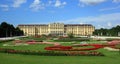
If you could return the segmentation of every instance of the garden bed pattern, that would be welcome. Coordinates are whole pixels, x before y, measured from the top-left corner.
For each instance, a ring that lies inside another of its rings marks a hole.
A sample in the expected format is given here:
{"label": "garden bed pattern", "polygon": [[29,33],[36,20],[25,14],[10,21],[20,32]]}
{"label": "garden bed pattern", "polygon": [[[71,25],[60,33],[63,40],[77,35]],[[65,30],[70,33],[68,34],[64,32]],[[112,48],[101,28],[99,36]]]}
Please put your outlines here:
{"label": "garden bed pattern", "polygon": [[[105,44],[107,45],[97,44],[77,44],[79,45],[67,46],[53,46],[43,48],[46,50],[59,51],[86,51],[95,50],[106,47],[112,47],[110,48],[120,49],[115,46],[117,45]],[[85,47],[86,46],[93,46],[93,48],[73,48],[76,47]]]}
{"label": "garden bed pattern", "polygon": [[80,52],[76,51],[72,52],[68,51],[46,51],[44,52],[38,51],[24,50],[18,50],[12,49],[0,48],[0,52],[3,53],[16,54],[30,55],[34,55],[47,56],[103,56],[105,55],[101,53],[96,51],[86,51],[88,52],[84,51],[78,51]]}
{"label": "garden bed pattern", "polygon": [[[73,56],[80,56],[78,55],[83,56],[105,56],[101,53],[96,51],[92,51],[95,50],[102,48],[108,47],[116,49],[119,49],[120,51],[120,48],[116,47],[117,44],[79,44],[71,46],[63,46],[59,44],[55,43],[47,42],[43,42],[41,43],[48,44],[54,44],[54,46],[50,46],[43,48],[47,51],[43,52],[39,51],[23,50],[18,50],[12,49],[0,48],[0,52],[5,53],[19,54],[34,55],[46,55],[44,56],[48,55],[57,56],[58,55]],[[88,46],[92,46],[92,48],[74,48],[77,47],[87,47]],[[30,42],[34,42],[32,44],[36,44],[36,42],[35,41],[27,41],[31,43],[30,44],[32,43]],[[22,41],[18,41],[17,43],[21,42]]]}

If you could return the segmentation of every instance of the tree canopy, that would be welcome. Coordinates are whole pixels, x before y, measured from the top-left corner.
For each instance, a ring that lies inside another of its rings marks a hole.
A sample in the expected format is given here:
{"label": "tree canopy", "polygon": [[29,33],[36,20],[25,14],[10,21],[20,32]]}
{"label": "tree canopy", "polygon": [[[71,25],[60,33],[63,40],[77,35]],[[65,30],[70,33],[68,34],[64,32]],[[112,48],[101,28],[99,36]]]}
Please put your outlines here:
{"label": "tree canopy", "polygon": [[110,29],[100,28],[102,29],[96,29],[93,34],[95,35],[102,36],[120,36],[120,25],[115,26],[117,27],[113,27]]}
{"label": "tree canopy", "polygon": [[19,36],[23,35],[23,31],[22,31],[17,27],[15,27],[11,24],[5,23],[7,22],[2,22],[0,25],[0,37],[6,37]]}

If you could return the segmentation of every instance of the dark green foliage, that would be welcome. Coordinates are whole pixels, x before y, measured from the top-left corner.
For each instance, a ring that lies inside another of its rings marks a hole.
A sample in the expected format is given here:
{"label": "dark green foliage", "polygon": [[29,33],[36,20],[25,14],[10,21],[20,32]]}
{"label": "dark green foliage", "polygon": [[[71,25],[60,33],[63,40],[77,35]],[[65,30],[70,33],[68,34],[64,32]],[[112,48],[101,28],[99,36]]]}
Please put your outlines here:
{"label": "dark green foliage", "polygon": [[23,30],[22,32],[19,28],[15,28],[12,24],[5,23],[7,22],[2,22],[0,25],[0,37],[6,37],[19,36],[23,35]]}
{"label": "dark green foliage", "polygon": [[23,31],[22,31],[17,27],[16,26],[15,32],[15,36],[18,36],[23,35]]}
{"label": "dark green foliage", "polygon": [[114,38],[106,38],[106,41],[111,41],[116,40],[120,40],[120,39]]}
{"label": "dark green foliage", "polygon": [[60,38],[62,39],[55,40],[53,41],[60,42],[68,42],[77,41],[81,42],[79,41],[90,41],[90,38]]}
{"label": "dark green foliage", "polygon": [[102,29],[96,29],[93,34],[95,35],[102,36],[120,36],[118,35],[120,32],[120,26],[119,25],[110,29],[100,28]]}
{"label": "dark green foliage", "polygon": [[74,37],[73,33],[69,33],[68,36],[70,38],[74,38]]}
{"label": "dark green foliage", "polygon": [[103,56],[105,55],[101,53],[96,51],[94,52],[95,51],[91,52],[93,51],[88,52],[84,52],[80,53],[81,52],[74,52],[68,51],[64,52],[66,51],[60,52],[62,51],[58,52],[60,51],[43,51],[45,52],[38,51],[24,50],[17,50],[4,48],[0,48],[0,53],[4,53],[17,54],[30,55],[34,55],[47,56]]}
{"label": "dark green foliage", "polygon": [[9,42],[9,41],[13,41],[15,39],[11,39],[9,40],[0,40],[0,43]]}

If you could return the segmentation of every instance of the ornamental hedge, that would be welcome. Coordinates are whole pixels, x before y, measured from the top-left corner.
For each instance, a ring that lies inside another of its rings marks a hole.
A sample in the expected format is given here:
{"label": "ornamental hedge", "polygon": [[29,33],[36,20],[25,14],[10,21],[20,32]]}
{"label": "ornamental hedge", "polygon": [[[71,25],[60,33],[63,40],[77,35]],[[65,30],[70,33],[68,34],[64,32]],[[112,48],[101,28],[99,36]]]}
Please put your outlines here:
{"label": "ornamental hedge", "polygon": [[79,52],[73,51],[75,52],[71,51],[43,51],[45,52],[38,51],[24,50],[18,50],[10,49],[0,48],[0,53],[4,53],[13,54],[17,54],[30,55],[34,55],[47,56],[103,56],[105,55],[101,53],[96,51],[91,51],[85,52],[87,51],[82,52],[84,51],[80,52],[79,50]]}
{"label": "ornamental hedge", "polygon": [[78,41],[90,41],[90,38],[61,38],[53,41],[60,42],[65,42]]}

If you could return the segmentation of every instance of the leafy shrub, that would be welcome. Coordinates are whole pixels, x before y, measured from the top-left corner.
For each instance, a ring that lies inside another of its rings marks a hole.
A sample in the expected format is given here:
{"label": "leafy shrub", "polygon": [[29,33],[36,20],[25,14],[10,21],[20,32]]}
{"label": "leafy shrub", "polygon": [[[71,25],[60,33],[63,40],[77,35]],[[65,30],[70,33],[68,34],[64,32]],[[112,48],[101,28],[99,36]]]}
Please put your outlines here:
{"label": "leafy shrub", "polygon": [[0,40],[0,43],[9,42],[9,41],[13,41],[13,39],[11,40]]}
{"label": "leafy shrub", "polygon": [[60,52],[62,51],[43,51],[45,52],[38,51],[24,50],[18,50],[10,49],[0,48],[0,52],[3,53],[17,54],[30,55],[35,55],[48,56],[105,56],[101,53],[96,51],[92,52],[91,51],[89,52],[78,52],[64,51]]}
{"label": "leafy shrub", "polygon": [[120,39],[110,38],[105,39],[108,41],[119,40],[120,40]]}
{"label": "leafy shrub", "polygon": [[90,41],[90,39],[88,38],[60,38],[62,39],[55,40],[53,41],[60,42],[65,42],[78,41]]}

